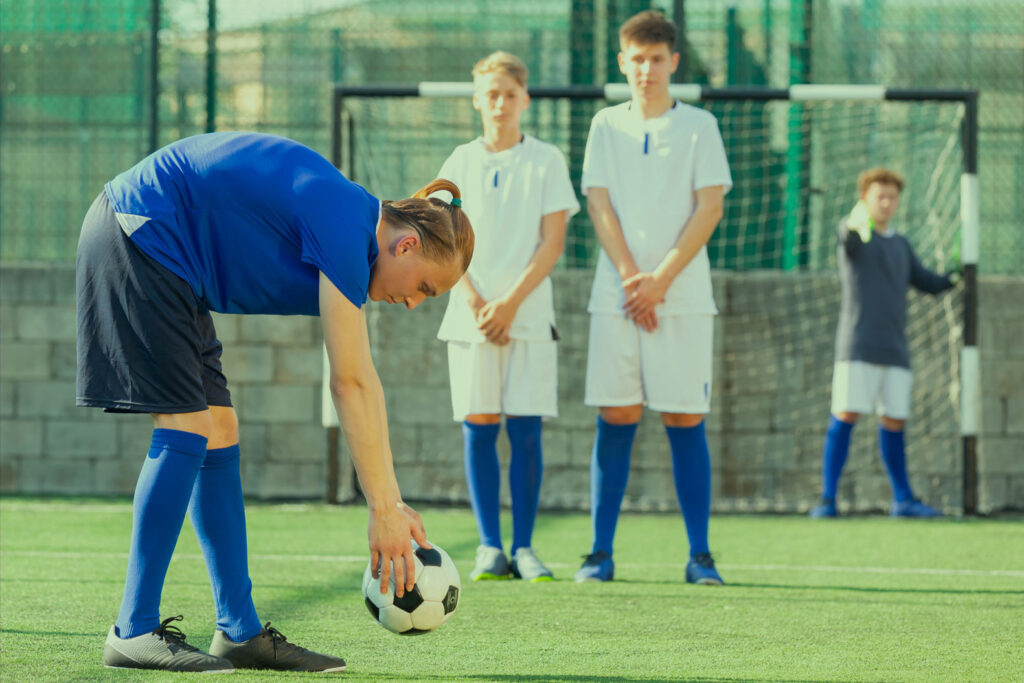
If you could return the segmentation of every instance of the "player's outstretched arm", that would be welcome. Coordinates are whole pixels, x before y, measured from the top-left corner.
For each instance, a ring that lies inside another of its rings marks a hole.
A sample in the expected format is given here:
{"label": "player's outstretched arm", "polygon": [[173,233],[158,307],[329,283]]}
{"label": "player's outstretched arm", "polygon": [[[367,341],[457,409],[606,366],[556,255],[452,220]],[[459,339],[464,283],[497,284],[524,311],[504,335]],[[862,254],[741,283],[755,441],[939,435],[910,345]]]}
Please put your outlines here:
{"label": "player's outstretched arm", "polygon": [[623,282],[628,292],[625,310],[632,317],[645,315],[663,300],[669,287],[678,275],[707,243],[722,217],[724,188],[720,185],[696,189],[696,208],[684,226],[677,242],[667,253],[655,270],[650,273],[639,273]]}
{"label": "player's outstretched arm", "polygon": [[383,390],[372,362],[364,311],[348,300],[327,277],[320,274],[319,298],[325,345],[330,365],[330,390],[352,457],[362,491],[366,497],[370,513],[368,534],[372,565],[380,570],[382,592],[386,591],[393,564],[395,575],[396,595],[400,596],[414,585],[414,563],[410,538],[414,538],[419,544],[428,547],[422,522],[418,514],[402,502],[394,471],[389,442]]}
{"label": "player's outstretched arm", "polygon": [[486,336],[488,341],[501,345],[507,344],[509,340],[509,331],[519,307],[526,298],[553,270],[564,249],[568,211],[562,210],[542,216],[540,228],[541,241],[526,267],[514,284],[504,295],[485,305],[479,312],[478,320],[480,329]]}
{"label": "player's outstretched arm", "polygon": [[959,271],[953,271],[944,275],[931,271],[922,264],[911,248],[910,253],[911,262],[910,277],[911,285],[923,292],[933,294],[940,293],[955,286],[959,279]]}

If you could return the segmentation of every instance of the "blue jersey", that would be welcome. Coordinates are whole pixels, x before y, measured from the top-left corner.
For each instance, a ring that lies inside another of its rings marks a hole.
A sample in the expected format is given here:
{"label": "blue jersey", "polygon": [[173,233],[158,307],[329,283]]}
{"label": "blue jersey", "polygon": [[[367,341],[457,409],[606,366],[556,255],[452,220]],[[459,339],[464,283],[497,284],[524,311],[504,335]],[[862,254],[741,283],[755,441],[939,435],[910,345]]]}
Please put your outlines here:
{"label": "blue jersey", "polygon": [[371,268],[378,254],[376,230],[380,214],[380,201],[349,180],[314,150],[286,138],[256,133],[229,132],[188,137],[160,149],[107,184],[106,191],[122,228],[140,249],[187,282],[195,294],[211,310],[229,313],[319,315],[318,283],[320,271],[357,307],[365,303]]}

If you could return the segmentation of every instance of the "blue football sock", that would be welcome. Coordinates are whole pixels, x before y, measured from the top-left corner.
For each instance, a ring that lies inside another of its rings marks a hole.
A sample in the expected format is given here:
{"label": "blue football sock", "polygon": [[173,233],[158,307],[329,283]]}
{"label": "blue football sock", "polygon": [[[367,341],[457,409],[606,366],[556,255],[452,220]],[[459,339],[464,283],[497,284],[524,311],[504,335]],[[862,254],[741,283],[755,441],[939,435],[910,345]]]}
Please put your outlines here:
{"label": "blue football sock", "polygon": [[195,482],[189,507],[190,517],[203,553],[210,578],[217,615],[217,628],[224,632],[232,641],[241,642],[259,634],[262,628],[251,598],[252,585],[248,571],[245,514],[240,472],[240,447],[236,444],[225,448],[208,450]]}
{"label": "blue football sock", "polygon": [[823,448],[822,463],[822,498],[835,501],[837,493],[838,484],[848,455],[852,431],[855,424],[842,421],[831,415]]}
{"label": "blue football sock", "polygon": [[616,425],[606,422],[599,416],[597,420],[597,433],[591,460],[591,513],[594,537],[592,552],[602,551],[612,554],[614,537],[622,502],[628,481],[632,446],[638,424]]}
{"label": "blue football sock", "polygon": [[463,422],[465,471],[472,507],[480,536],[481,544],[498,548],[502,548],[500,528],[500,470],[497,452],[497,438],[501,424],[475,424]]}
{"label": "blue football sock", "polygon": [[201,435],[177,430],[154,429],[149,451],[137,481],[133,503],[133,521],[126,581],[122,603],[116,623],[117,633],[122,638],[131,638],[151,632],[160,625],[159,610],[161,593],[166,574],[184,519],[194,481],[206,451],[207,439]]}
{"label": "blue football sock", "polygon": [[710,456],[706,439],[705,424],[702,422],[694,427],[665,427],[671,447],[674,480],[678,501],[683,515],[690,546],[690,556],[709,552],[708,539],[711,493],[711,471]]}
{"label": "blue football sock", "polygon": [[543,472],[542,438],[542,419],[538,416],[506,418],[506,427],[511,447],[511,455],[509,467],[509,480],[513,519],[513,539],[511,550],[513,554],[519,547],[530,547],[537,513]]}
{"label": "blue football sock", "polygon": [[905,502],[913,499],[913,495],[910,485],[906,468],[904,431],[891,431],[879,426],[879,437],[881,456],[887,470],[891,483],[894,500],[899,503]]}

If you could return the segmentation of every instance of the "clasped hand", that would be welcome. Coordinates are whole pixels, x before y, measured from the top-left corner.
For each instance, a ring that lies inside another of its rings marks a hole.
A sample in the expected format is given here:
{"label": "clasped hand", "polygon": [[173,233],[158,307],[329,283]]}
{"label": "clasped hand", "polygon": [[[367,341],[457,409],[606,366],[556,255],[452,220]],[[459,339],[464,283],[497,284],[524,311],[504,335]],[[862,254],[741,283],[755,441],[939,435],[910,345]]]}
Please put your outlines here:
{"label": "clasped hand", "polygon": [[655,310],[656,305],[664,301],[667,287],[651,273],[639,272],[623,280],[622,285],[626,296],[623,308],[627,316],[636,324],[646,331],[650,332],[656,330],[658,322]]}
{"label": "clasped hand", "polygon": [[478,324],[478,328],[485,336],[487,341],[500,346],[507,345],[510,340],[509,334],[511,326],[516,314],[518,306],[506,299],[500,298],[484,304],[475,310],[475,318]]}

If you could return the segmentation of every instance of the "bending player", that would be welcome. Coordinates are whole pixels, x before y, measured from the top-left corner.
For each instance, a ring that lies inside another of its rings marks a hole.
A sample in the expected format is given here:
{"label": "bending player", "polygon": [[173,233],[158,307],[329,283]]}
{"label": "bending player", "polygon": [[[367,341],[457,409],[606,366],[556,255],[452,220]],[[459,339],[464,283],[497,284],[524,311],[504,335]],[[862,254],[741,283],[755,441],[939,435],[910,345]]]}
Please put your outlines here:
{"label": "bending player", "polygon": [[[268,623],[262,627],[253,604],[248,570],[237,417],[220,363],[221,350],[210,312],[320,316],[330,364],[330,388],[369,507],[369,551],[385,588],[393,566],[398,596],[415,583],[410,539],[427,542],[420,516],[403,503],[393,469],[382,387],[371,359],[363,305],[366,298],[413,307],[448,290],[464,273],[473,253],[473,231],[456,198],[451,204],[426,196],[442,189],[459,198],[458,188],[449,181],[436,180],[408,200],[382,202],[348,180],[316,152],[286,138],[252,133],[215,133],[187,138],[164,147],[112,180],[91,206],[84,222],[77,254],[78,352],[77,404],[111,411],[151,413],[154,423],[153,438],[136,486],[127,578],[120,612],[106,639],[103,660],[108,667],[200,671],[240,668],[316,671],[344,670],[344,660],[295,646]],[[187,644],[173,617],[159,621],[161,590],[187,508],[207,562],[217,614],[217,628],[208,655]]]}
{"label": "bending player", "polygon": [[591,466],[591,504],[594,538],[591,552],[576,575],[576,581],[608,581],[614,577],[613,539],[629,472],[632,443],[645,405],[661,414],[671,447],[675,486],[690,544],[685,580],[692,583],[722,584],[708,547],[711,482],[710,459],[703,420],[710,407],[714,305],[706,245],[722,215],[723,196],[733,184],[716,120],[710,113],[672,100],[667,89],[680,57],[675,50],[675,27],[657,11],[645,11],[629,19],[620,29],[619,64],[632,92],[632,101],[600,110],[592,122],[584,161],[582,188],[588,199],[588,210],[602,248],[588,309],[591,314],[585,402],[600,409]]}
{"label": "bending player", "polygon": [[[532,549],[532,536],[538,505],[543,467],[541,443],[542,419],[557,417],[557,367],[552,286],[549,275],[563,251],[566,223],[580,209],[560,150],[520,131],[520,118],[529,103],[526,66],[514,55],[497,51],[475,65],[473,106],[480,112],[484,135],[455,149],[438,173],[463,189],[466,210],[476,229],[476,252],[467,273],[452,290],[438,337],[447,342],[454,419],[463,425],[466,477],[480,538],[472,580],[503,579],[512,576],[532,581],[551,580],[552,574]],[[500,472],[496,443],[503,414],[511,448],[509,475],[513,520],[512,561],[505,555],[500,530]]]}
{"label": "bending player", "polygon": [[863,172],[858,179],[859,200],[852,213],[838,224],[838,259],[842,296],[835,348],[830,422],[824,442],[822,462],[822,494],[820,503],[810,511],[810,517],[837,517],[836,497],[841,473],[847,458],[853,428],[861,414],[877,411],[880,416],[879,437],[881,456],[891,481],[893,500],[890,514],[901,517],[936,517],[943,513],[914,497],[906,469],[904,429],[910,410],[912,378],[906,334],[906,296],[909,285],[933,295],[953,287],[960,274],[955,271],[942,276],[923,267],[907,239],[889,228],[898,207],[904,179],[888,169],[876,168]]}

